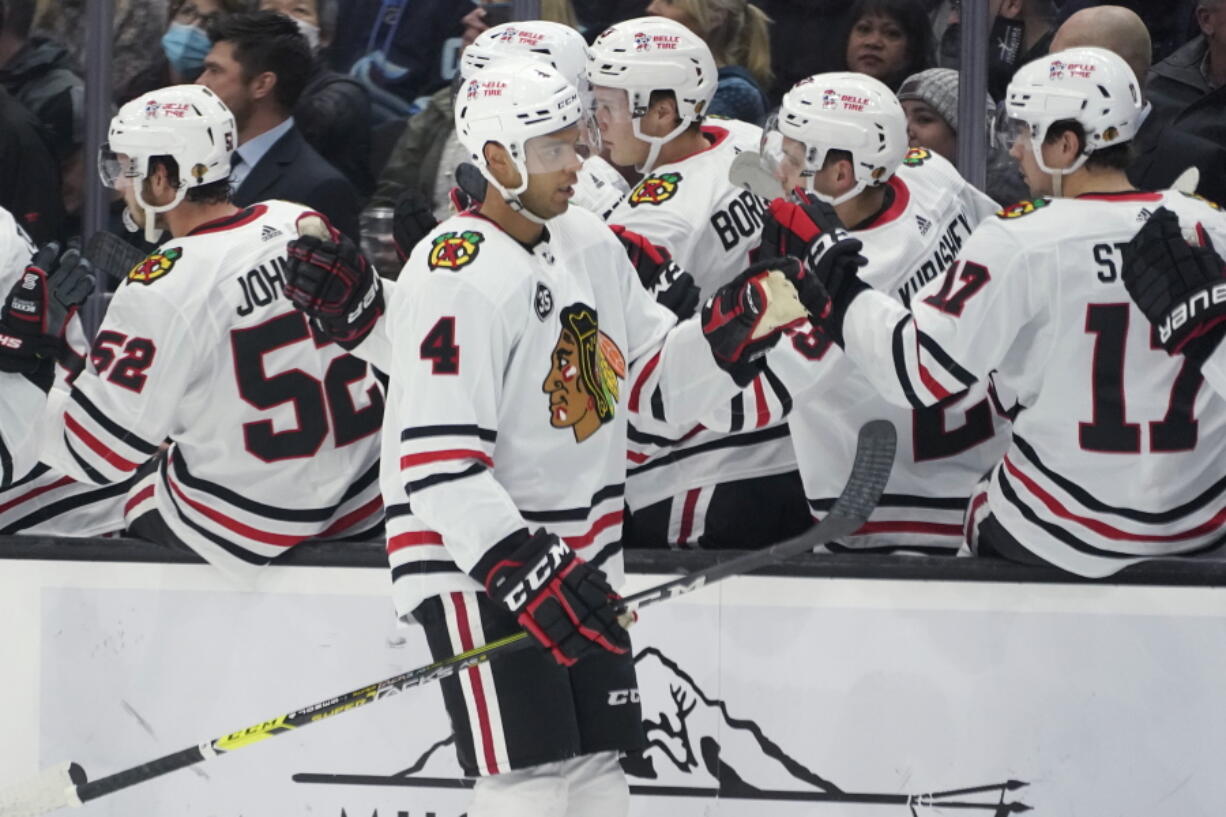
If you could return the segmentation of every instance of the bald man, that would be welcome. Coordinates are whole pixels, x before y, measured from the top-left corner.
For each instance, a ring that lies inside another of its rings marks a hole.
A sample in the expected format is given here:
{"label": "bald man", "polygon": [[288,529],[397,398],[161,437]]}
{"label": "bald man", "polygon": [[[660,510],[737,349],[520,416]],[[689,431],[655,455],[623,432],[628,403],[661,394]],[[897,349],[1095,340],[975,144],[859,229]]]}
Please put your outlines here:
{"label": "bald man", "polygon": [[[1197,166],[1201,176],[1197,193],[1216,202],[1226,202],[1226,149],[1212,141],[1165,125],[1159,116],[1149,115],[1133,141],[1135,153],[1134,160],[1127,172],[1130,181],[1140,189],[1157,190],[1168,188],[1179,174],[1189,166]],[[1096,46],[1112,51],[1124,59],[1142,83],[1150,70],[1152,47],[1149,31],[1140,17],[1130,9],[1114,5],[1103,5],[1080,10],[1069,17],[1055,33],[1051,45],[1052,52],[1083,46]]]}

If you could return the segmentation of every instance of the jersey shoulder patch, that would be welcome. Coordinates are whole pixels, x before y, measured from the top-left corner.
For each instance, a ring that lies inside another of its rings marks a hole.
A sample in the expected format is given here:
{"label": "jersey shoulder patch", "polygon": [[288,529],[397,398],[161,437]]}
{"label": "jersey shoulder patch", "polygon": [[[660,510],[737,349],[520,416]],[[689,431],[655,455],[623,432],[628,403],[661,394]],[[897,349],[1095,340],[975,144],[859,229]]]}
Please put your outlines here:
{"label": "jersey shoulder patch", "polygon": [[910,167],[919,167],[926,163],[933,155],[928,149],[920,147],[911,147],[906,153],[902,161],[903,164]]}
{"label": "jersey shoulder patch", "polygon": [[147,286],[169,274],[183,255],[182,247],[174,247],[164,250],[160,250],[150,255],[131,269],[127,277],[130,282],[142,284]]}
{"label": "jersey shoulder patch", "polygon": [[627,200],[631,208],[646,204],[653,205],[659,205],[675,196],[683,179],[681,172],[669,171],[664,173],[650,174],[639,183],[630,193]]}
{"label": "jersey shoulder patch", "polygon": [[484,233],[474,230],[444,232],[433,238],[427,262],[430,271],[441,270],[456,271],[474,262],[478,256],[485,238]]}
{"label": "jersey shoulder patch", "polygon": [[1051,203],[1052,199],[1048,197],[1041,197],[1030,200],[1024,200],[997,211],[996,215],[998,218],[1007,220],[1019,218],[1028,215],[1046,207]]}

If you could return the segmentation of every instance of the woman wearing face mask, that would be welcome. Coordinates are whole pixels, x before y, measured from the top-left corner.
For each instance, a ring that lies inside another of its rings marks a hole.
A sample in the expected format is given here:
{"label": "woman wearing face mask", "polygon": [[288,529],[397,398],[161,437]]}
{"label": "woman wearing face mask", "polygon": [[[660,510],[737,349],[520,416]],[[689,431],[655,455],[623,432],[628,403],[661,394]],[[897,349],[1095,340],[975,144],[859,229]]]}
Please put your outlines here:
{"label": "woman wearing face mask", "polygon": [[315,54],[315,69],[294,110],[295,123],[307,142],[347,177],[365,200],[374,190],[374,178],[370,165],[373,119],[368,89],[355,78],[328,69],[319,54],[331,44],[335,32],[338,13],[338,0],[260,0],[258,8],[279,13],[294,20]]}
{"label": "woman wearing face mask", "polygon": [[932,35],[930,23],[923,5],[915,0],[857,0],[848,13],[849,27],[844,43],[845,70],[866,74],[896,90],[905,77],[931,66],[932,62]]}
{"label": "woman wearing face mask", "polygon": [[193,82],[203,69],[203,62],[211,47],[207,32],[209,26],[223,16],[244,10],[244,0],[179,0],[171,3],[171,21],[162,39],[162,49],[169,66],[169,84],[184,84]]}

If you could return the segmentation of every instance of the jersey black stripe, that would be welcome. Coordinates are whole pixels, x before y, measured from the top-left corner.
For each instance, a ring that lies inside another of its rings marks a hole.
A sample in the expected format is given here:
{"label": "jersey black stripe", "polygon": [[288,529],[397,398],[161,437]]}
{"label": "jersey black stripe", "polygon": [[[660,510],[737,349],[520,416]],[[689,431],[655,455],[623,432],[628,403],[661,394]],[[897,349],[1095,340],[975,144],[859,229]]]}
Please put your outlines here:
{"label": "jersey black stripe", "polygon": [[757,444],[787,437],[789,433],[789,427],[785,424],[751,432],[725,436],[685,449],[675,450],[663,457],[629,470],[629,475],[637,475],[669,463],[673,463],[700,454],[719,449],[751,446]]}
{"label": "jersey black stripe", "polygon": [[13,470],[14,468],[12,456],[8,448],[4,443],[3,439],[0,437],[0,487],[7,488],[14,478]]}
{"label": "jersey black stripe", "polygon": [[391,569],[393,582],[403,577],[413,575],[446,573],[450,574],[463,573],[454,562],[442,560],[420,560],[397,565]]}
{"label": "jersey black stripe", "polygon": [[[903,494],[883,494],[878,504],[879,507],[907,507],[944,510],[964,511],[969,501],[969,497],[933,497]],[[828,511],[832,508],[836,500],[832,497],[822,499],[807,499],[809,506],[815,510]]]}
{"label": "jersey black stripe", "polygon": [[90,480],[92,482],[98,485],[106,485],[114,482],[102,475],[77,453],[71,440],[66,431],[63,436],[66,447],[68,451]]}
{"label": "jersey black stripe", "polygon": [[45,474],[51,470],[49,466],[40,462],[33,467],[30,471],[20,478],[13,481],[12,484],[3,489],[5,493],[13,491],[29,483]]}
{"label": "jersey black stripe", "polygon": [[[1191,556],[1215,549],[1226,542],[1226,534],[1210,543],[1192,550],[1174,553],[1149,556],[1102,550],[1085,542],[1063,527],[1040,518],[1035,511],[1020,498],[1012,486],[1004,468],[998,470],[998,482],[1003,496],[1031,523],[1041,528],[1054,538],[1081,553],[1101,558],[1119,560],[1130,559],[1159,558],[1163,556]],[[1010,531],[1016,540],[1024,545],[1014,532]],[[997,516],[997,521],[1004,527],[1004,523]],[[1047,561],[1040,553],[1034,554]]]}
{"label": "jersey black stripe", "polygon": [[978,381],[976,377],[957,363],[937,342],[917,328],[916,331],[919,344],[924,349],[947,371],[967,387]]}
{"label": "jersey black stripe", "polygon": [[682,438],[674,439],[644,433],[629,425],[627,428],[627,433],[628,439],[632,442],[640,444],[652,445],[663,448],[670,447],[681,441]]}
{"label": "jersey black stripe", "polygon": [[730,411],[731,415],[730,426],[730,431],[733,433],[741,432],[744,428],[744,393],[739,393],[730,401]]}
{"label": "jersey black stripe", "polygon": [[385,519],[389,520],[406,516],[411,516],[412,514],[410,503],[405,502],[403,503],[396,503],[385,507]]}
{"label": "jersey black stripe", "polygon": [[652,392],[651,401],[651,408],[652,416],[657,420],[663,422],[666,420],[662,391],[658,385]]}
{"label": "jersey black stripe", "polygon": [[100,426],[104,429],[113,437],[134,450],[151,457],[157,453],[159,447],[144,440],[112,420],[99,409],[77,388],[73,388],[70,394],[71,398]]}
{"label": "jersey black stripe", "polygon": [[904,341],[904,330],[911,318],[908,317],[898,322],[893,330],[892,349],[893,362],[898,380],[906,397],[913,407],[917,409],[925,409],[925,405],[918,397],[912,386],[906,363]]}
{"label": "jersey black stripe", "polygon": [[[133,476],[125,481],[95,488],[94,490],[78,493],[51,503],[1,528],[0,535],[9,535],[18,534],[61,515],[70,513],[79,509],[96,503],[121,501],[139,477]],[[118,524],[121,528],[124,524],[119,520]]]}
{"label": "jersey black stripe", "polygon": [[548,522],[581,521],[588,519],[593,509],[600,503],[611,498],[624,496],[624,483],[603,487],[593,495],[589,506],[569,509],[544,511],[530,511],[521,509],[520,514],[525,520],[535,522]]}
{"label": "jersey black stripe", "polygon": [[379,463],[375,462],[371,467],[349,486],[339,500],[332,506],[325,508],[301,509],[288,509],[267,505],[244,496],[221,485],[195,476],[190,473],[179,449],[176,447],[171,451],[175,477],[184,485],[196,491],[207,494],[242,510],[277,521],[294,522],[322,522],[331,520],[343,505],[370,487],[378,479]]}
{"label": "jersey black stripe", "polygon": [[237,558],[249,564],[263,566],[271,562],[271,558],[250,551],[203,527],[185,515],[167,482],[168,476],[164,468],[161,474],[161,481],[167,496],[180,521],[198,534]]}
{"label": "jersey black stripe", "polygon": [[482,428],[474,424],[458,424],[456,425],[443,425],[423,426],[404,429],[401,433],[401,441],[428,437],[447,436],[474,436],[491,443],[496,441],[497,435],[496,430]]}
{"label": "jersey black stripe", "polygon": [[781,379],[768,366],[764,368],[762,373],[768,383],[781,403],[784,417],[789,415],[793,407],[793,402],[789,391]]}
{"label": "jersey black stripe", "polygon": [[460,472],[432,474],[424,478],[406,483],[405,490],[410,497],[414,492],[440,484],[463,479],[476,475],[486,470],[486,466],[482,464],[474,464]]}
{"label": "jersey black stripe", "polygon": [[1100,513],[1113,514],[1133,521],[1152,524],[1162,524],[1177,521],[1190,514],[1216,503],[1226,490],[1226,476],[1219,480],[1193,499],[1167,511],[1159,512],[1150,512],[1112,506],[1099,500],[1082,487],[1056,472],[1044,464],[1033,447],[1015,433],[1012,439],[1018,451],[1043,474],[1086,508]]}
{"label": "jersey black stripe", "polygon": [[623,546],[621,540],[619,539],[606,545],[592,558],[587,561],[594,567],[599,568],[609,559],[621,551]]}

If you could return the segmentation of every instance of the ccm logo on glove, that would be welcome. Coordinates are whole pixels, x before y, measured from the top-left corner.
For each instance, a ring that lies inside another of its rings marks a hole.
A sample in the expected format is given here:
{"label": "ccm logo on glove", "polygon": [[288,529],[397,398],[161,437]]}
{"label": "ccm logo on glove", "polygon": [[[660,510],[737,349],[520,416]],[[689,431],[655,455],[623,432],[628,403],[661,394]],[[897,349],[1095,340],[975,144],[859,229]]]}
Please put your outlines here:
{"label": "ccm logo on glove", "polygon": [[535,595],[554,574],[572,551],[564,541],[556,540],[547,551],[529,570],[526,575],[518,584],[503,595],[504,604],[513,612],[521,610],[531,596]]}

